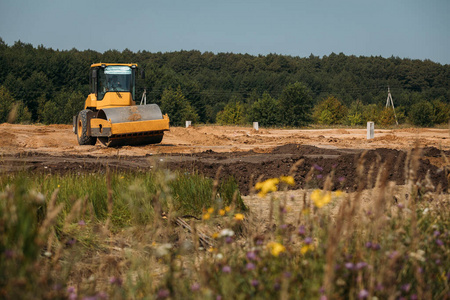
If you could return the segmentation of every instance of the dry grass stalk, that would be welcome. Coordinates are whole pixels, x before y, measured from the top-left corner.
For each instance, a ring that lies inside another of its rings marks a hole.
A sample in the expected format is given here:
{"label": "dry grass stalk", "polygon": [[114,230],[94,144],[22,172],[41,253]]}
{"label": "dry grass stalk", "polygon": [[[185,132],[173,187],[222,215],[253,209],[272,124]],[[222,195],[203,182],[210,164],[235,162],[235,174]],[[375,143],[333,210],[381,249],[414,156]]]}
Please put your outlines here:
{"label": "dry grass stalk", "polygon": [[179,217],[177,217],[175,221],[175,223],[185,229],[192,234],[192,238],[196,238],[197,235],[200,244],[203,248],[208,249],[209,247],[213,247],[214,243],[214,241],[207,235],[197,230],[195,226],[193,227],[189,225],[186,221]]}

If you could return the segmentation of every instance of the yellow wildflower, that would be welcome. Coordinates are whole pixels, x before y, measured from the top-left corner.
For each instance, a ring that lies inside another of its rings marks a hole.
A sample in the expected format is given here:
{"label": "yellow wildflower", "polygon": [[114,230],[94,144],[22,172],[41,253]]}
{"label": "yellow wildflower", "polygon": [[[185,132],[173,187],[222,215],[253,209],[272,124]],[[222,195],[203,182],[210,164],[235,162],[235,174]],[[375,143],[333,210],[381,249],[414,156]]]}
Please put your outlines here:
{"label": "yellow wildflower", "polygon": [[212,234],[212,238],[215,239],[217,239],[219,237],[219,233],[217,232],[216,232]]}
{"label": "yellow wildflower", "polygon": [[317,189],[313,191],[311,195],[311,199],[313,200],[315,206],[319,208],[320,208],[327,204],[331,201],[331,192],[325,192]]}
{"label": "yellow wildflower", "polygon": [[60,185],[60,184],[58,184],[57,186],[59,189]]}
{"label": "yellow wildflower", "polygon": [[339,190],[338,190],[334,193],[336,197],[341,197],[343,195],[343,191]]}
{"label": "yellow wildflower", "polygon": [[220,209],[219,211],[219,215],[222,216],[226,215],[225,214],[225,210],[224,209]]}
{"label": "yellow wildflower", "polygon": [[209,220],[210,218],[210,214],[209,213],[205,213],[202,218],[204,220]]}
{"label": "yellow wildflower", "polygon": [[238,221],[240,221],[244,220],[244,215],[240,213],[236,213],[238,214],[235,214],[234,219]]}
{"label": "yellow wildflower", "polygon": [[207,211],[210,215],[211,214],[214,212],[214,208],[212,207],[211,207],[207,209]]}
{"label": "yellow wildflower", "polygon": [[232,209],[231,208],[230,206],[226,206],[225,209],[226,212],[228,212]]}
{"label": "yellow wildflower", "polygon": [[295,181],[293,177],[294,176],[282,176],[281,175],[280,180],[292,186],[295,185]]}
{"label": "yellow wildflower", "polygon": [[281,253],[286,251],[286,248],[281,244],[277,242],[272,242],[274,241],[267,243],[267,247],[272,255],[276,257],[278,257]]}
{"label": "yellow wildflower", "polygon": [[301,247],[300,251],[302,255],[303,255],[308,252],[309,248],[309,246],[307,245],[305,245]]}
{"label": "yellow wildflower", "polygon": [[277,178],[270,178],[272,179],[268,179],[262,182],[258,182],[255,186],[255,189],[261,191],[257,194],[261,197],[263,197],[268,193],[277,191],[277,186],[279,183],[279,179]]}
{"label": "yellow wildflower", "polygon": [[300,250],[300,253],[303,255],[307,253],[308,251],[312,251],[314,250],[314,246],[312,245],[303,245]]}

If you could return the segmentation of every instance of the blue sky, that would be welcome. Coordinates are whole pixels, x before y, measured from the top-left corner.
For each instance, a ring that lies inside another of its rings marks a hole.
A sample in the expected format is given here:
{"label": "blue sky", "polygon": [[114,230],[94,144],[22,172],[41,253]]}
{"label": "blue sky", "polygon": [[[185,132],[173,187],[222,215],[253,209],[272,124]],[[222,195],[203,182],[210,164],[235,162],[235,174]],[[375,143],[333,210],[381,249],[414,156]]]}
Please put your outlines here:
{"label": "blue sky", "polygon": [[0,36],[9,46],[18,41],[59,49],[90,49],[102,52],[111,49],[123,50],[127,48],[133,51],[167,52],[192,49],[202,51],[244,53],[255,55],[273,53],[304,57],[312,54],[319,56],[342,52],[347,55],[366,56],[398,56],[402,58],[427,59],[443,64],[450,64],[450,0],[313,0],[309,1],[265,0],[254,1],[214,0],[107,0],[0,0]]}

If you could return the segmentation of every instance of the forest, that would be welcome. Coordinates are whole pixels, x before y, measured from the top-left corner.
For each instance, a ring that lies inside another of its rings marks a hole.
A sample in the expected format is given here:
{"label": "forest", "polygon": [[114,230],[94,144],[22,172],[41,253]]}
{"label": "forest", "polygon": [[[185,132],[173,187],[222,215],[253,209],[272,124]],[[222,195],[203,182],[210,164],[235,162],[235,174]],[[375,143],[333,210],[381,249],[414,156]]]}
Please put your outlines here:
{"label": "forest", "polygon": [[[72,116],[82,109],[89,90],[89,68],[92,63],[105,62],[138,63],[140,70],[145,70],[145,78],[140,78],[137,83],[137,100],[139,104],[143,90],[147,91],[147,103],[158,103],[164,113],[168,113],[173,125],[182,125],[186,119],[196,123],[243,124],[258,121],[261,126],[288,126],[297,127],[312,124],[335,125],[362,125],[369,121],[388,126],[395,124],[395,118],[400,123],[407,123],[419,126],[431,126],[448,122],[450,117],[450,66],[424,60],[394,57],[385,58],[378,56],[366,57],[332,53],[327,56],[296,57],[276,54],[260,55],[202,52],[196,50],[161,53],[110,50],[103,53],[91,50],[55,50],[41,45],[36,47],[20,41],[8,46],[0,37],[0,122],[35,123],[72,123]],[[395,105],[395,116],[392,107],[385,108],[389,88]]]}

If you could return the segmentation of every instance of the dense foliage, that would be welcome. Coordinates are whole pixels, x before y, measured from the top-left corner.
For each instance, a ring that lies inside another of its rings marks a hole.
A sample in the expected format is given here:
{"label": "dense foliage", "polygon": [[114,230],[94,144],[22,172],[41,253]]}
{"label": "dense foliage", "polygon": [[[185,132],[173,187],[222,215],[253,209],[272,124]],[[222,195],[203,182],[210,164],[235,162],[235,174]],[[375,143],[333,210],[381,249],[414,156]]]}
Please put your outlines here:
{"label": "dense foliage", "polygon": [[[433,115],[429,124],[447,122],[449,117],[450,88],[450,66],[427,61],[397,58],[347,56],[341,53],[322,57],[312,55],[304,58],[273,54],[255,56],[244,54],[202,52],[193,50],[164,53],[137,52],[110,50],[103,53],[90,50],[80,51],[73,49],[69,51],[56,50],[42,46],[35,47],[19,41],[10,47],[0,37],[0,81],[2,110],[0,114],[0,122],[7,121],[9,113],[5,113],[6,108],[18,103],[15,108],[29,114],[15,118],[16,122],[70,123],[72,118],[82,107],[88,92],[88,75],[90,64],[98,62],[137,62],[146,72],[146,78],[138,80],[138,96],[146,87],[148,103],[162,104],[164,92],[170,90],[187,100],[190,106],[182,106],[180,116],[187,114],[193,117],[198,116],[198,122],[214,123],[218,114],[231,102],[231,106],[242,105],[243,119],[238,118],[239,122],[251,122],[255,116],[270,116],[271,120],[260,120],[261,124],[298,126],[308,124],[313,118],[312,107],[330,97],[336,98],[349,113],[339,122],[350,124],[363,124],[366,120],[364,111],[375,108],[378,113],[382,112],[387,96],[387,87],[390,86],[395,105],[403,114],[404,119],[418,125],[423,122],[411,119],[416,115],[410,112],[413,105],[425,101],[433,104]],[[269,112],[263,112],[261,104],[267,102]],[[171,119],[176,124],[183,124],[185,120]],[[371,119],[383,117],[380,115],[369,115]],[[321,120],[326,124],[336,121]],[[362,111],[355,111],[356,106],[361,107]],[[271,119],[273,114],[277,115],[276,120]],[[271,99],[275,100],[275,108]]]}

